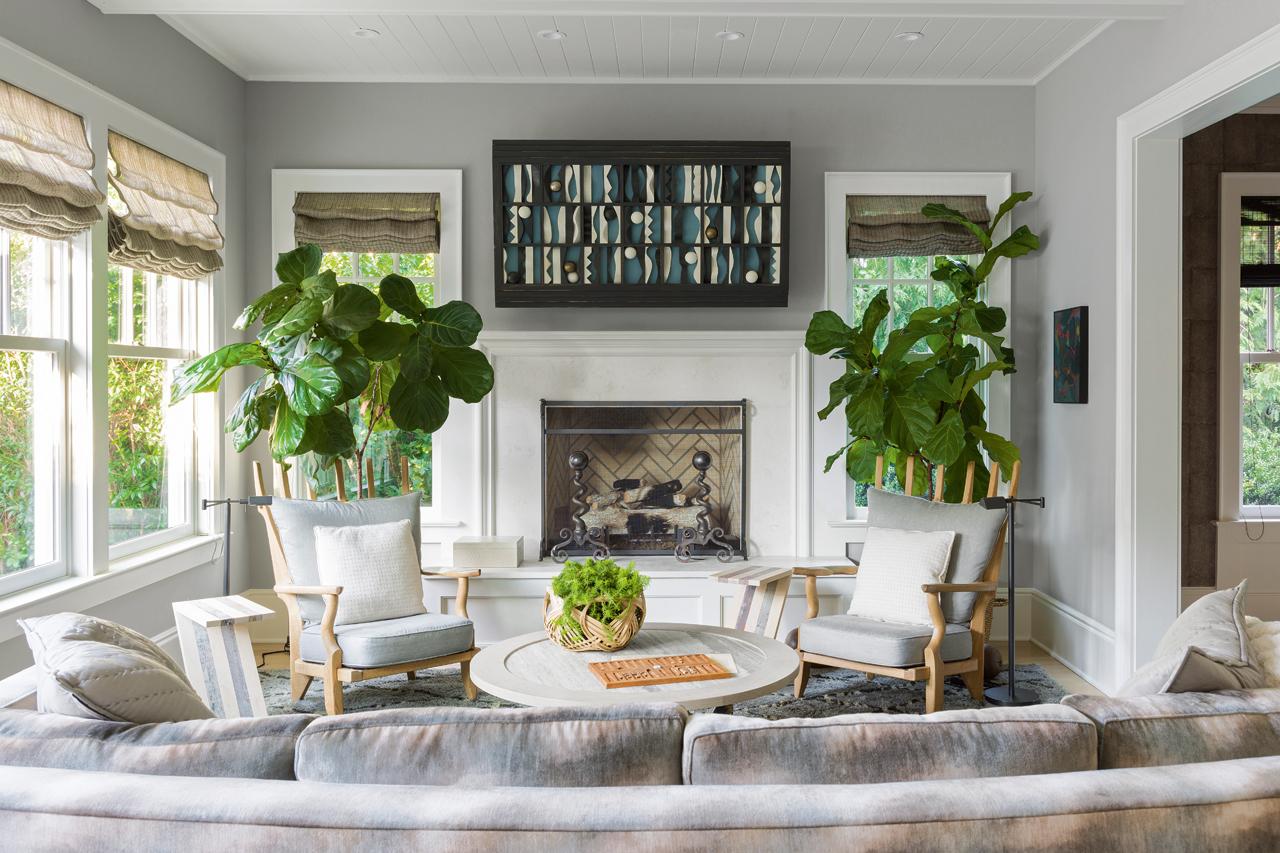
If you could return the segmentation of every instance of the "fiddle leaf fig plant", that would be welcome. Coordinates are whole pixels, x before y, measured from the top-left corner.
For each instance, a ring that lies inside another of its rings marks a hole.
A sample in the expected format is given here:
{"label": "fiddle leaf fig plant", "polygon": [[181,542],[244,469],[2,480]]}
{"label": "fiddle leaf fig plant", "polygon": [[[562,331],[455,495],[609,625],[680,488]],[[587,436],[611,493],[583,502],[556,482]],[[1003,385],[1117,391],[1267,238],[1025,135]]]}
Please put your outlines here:
{"label": "fiddle leaf fig plant", "polygon": [[[1039,248],[1039,238],[1024,225],[996,244],[993,236],[999,223],[1019,204],[1032,196],[1022,191],[1004,200],[989,225],[978,224],[944,204],[932,203],[922,208],[923,215],[959,225],[974,234],[984,251],[975,266],[959,258],[937,257],[932,278],[952,293],[952,303],[917,308],[900,328],[890,330],[879,346],[876,335],[891,313],[885,290],[876,294],[855,326],[850,327],[837,312],[823,311],[814,314],[806,334],[806,346],[812,353],[845,361],[845,372],[830,384],[828,402],[817,414],[823,420],[843,405],[850,440],[826,460],[826,471],[843,458],[849,478],[861,483],[873,482],[878,454],[900,471],[910,455],[923,460],[932,476],[935,466],[944,465],[943,490],[946,501],[961,500],[969,462],[975,463],[974,493],[984,495],[990,478],[986,458],[998,462],[1006,480],[1020,451],[1009,439],[989,431],[979,384],[994,375],[1015,373],[1015,355],[1002,334],[1006,324],[1005,310],[985,304],[979,294],[999,258],[1018,258]],[[934,477],[914,477],[913,492],[924,494]]]}
{"label": "fiddle leaf fig plant", "polygon": [[[227,371],[243,365],[264,371],[241,394],[224,425],[238,451],[243,451],[265,432],[274,458],[282,462],[310,451],[329,464],[335,457],[355,458],[358,476],[363,477],[363,457],[373,433],[392,429],[432,433],[448,420],[451,398],[475,404],[493,389],[494,372],[484,353],[473,348],[483,323],[473,306],[457,300],[432,308],[423,303],[412,280],[393,274],[382,279],[376,291],[359,284],[340,284],[332,271],[322,269],[323,251],[310,243],[280,255],[275,270],[280,283],[246,307],[234,325],[244,331],[260,323],[254,342],[234,343],[180,366],[175,372],[172,399],[176,403],[192,393],[216,391]],[[358,440],[354,423],[360,423],[362,435]]]}

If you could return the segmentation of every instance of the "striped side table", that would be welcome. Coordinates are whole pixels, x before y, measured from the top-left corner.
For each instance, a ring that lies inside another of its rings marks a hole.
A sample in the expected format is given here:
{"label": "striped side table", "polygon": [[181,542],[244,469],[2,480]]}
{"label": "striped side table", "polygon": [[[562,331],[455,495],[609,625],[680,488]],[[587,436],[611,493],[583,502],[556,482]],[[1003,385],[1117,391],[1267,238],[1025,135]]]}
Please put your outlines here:
{"label": "striped side table", "polygon": [[773,566],[757,566],[748,564],[717,572],[711,576],[719,582],[739,584],[742,588],[735,602],[736,618],[733,627],[772,639],[776,638],[792,574],[792,569]]}
{"label": "striped side table", "polygon": [[185,670],[195,689],[219,718],[266,716],[267,712],[248,629],[248,624],[273,615],[273,611],[241,596],[229,596],[177,602],[173,606]]}

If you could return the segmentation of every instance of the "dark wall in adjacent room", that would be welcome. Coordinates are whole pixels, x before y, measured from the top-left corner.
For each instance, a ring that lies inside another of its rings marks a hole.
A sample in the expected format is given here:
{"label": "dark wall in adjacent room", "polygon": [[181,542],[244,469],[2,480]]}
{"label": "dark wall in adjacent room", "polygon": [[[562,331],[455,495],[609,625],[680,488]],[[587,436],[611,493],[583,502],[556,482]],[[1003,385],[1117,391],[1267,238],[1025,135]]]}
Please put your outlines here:
{"label": "dark wall in adjacent room", "polygon": [[1182,435],[1182,586],[1205,587],[1216,586],[1217,504],[1219,481],[1219,267],[1220,263],[1219,178],[1223,172],[1280,171],[1280,114],[1240,114],[1208,127],[1183,140]]}

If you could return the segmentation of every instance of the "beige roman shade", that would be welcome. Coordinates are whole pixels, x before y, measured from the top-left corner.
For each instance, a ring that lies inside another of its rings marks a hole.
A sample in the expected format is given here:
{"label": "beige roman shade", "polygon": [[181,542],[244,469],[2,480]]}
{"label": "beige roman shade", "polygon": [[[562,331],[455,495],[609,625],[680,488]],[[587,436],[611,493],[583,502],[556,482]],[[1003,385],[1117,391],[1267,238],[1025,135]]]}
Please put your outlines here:
{"label": "beige roman shade", "polygon": [[108,138],[110,158],[109,182],[117,197],[109,218],[108,236],[109,256],[113,262],[138,269],[190,279],[204,278],[222,268],[223,260],[218,251],[223,247],[223,238],[214,220],[218,208],[207,174],[112,131]]}
{"label": "beige roman shade", "polygon": [[962,225],[924,216],[920,211],[926,204],[941,203],[958,211],[974,222],[986,226],[990,218],[984,196],[850,195],[846,197],[848,242],[847,256],[861,258],[981,254],[983,248],[977,238]]}
{"label": "beige roman shade", "polygon": [[296,195],[293,211],[295,215],[295,240],[297,244],[314,243],[326,251],[343,252],[435,253],[439,251],[438,193],[347,193],[303,192]]}
{"label": "beige roman shade", "polygon": [[92,179],[94,156],[88,144],[83,121],[80,116],[4,81],[0,81],[0,227],[51,239],[63,239],[86,230],[101,218],[100,204],[106,199]]}

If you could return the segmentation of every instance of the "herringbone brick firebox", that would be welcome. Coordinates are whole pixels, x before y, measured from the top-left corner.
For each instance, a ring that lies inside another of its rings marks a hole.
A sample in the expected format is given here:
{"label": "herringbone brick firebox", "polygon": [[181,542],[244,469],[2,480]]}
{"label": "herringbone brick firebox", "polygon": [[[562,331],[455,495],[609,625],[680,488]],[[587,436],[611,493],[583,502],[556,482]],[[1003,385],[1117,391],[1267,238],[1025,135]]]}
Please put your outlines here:
{"label": "herringbone brick firebox", "polygon": [[[742,555],[745,538],[746,481],[744,468],[748,401],[724,402],[583,402],[543,401],[542,518],[541,556],[546,557],[574,526],[574,513],[580,511],[583,524],[613,555],[672,554],[681,531],[697,529],[699,513],[706,507],[706,527],[719,530],[735,555]],[[587,455],[581,476],[580,504],[573,501],[579,490],[569,456],[576,453]],[[710,456],[703,493],[693,458],[700,451]],[[569,555],[589,553],[594,549],[576,543],[565,547]],[[693,557],[718,552],[716,546],[692,547]]]}

